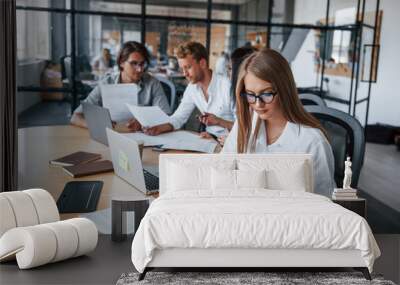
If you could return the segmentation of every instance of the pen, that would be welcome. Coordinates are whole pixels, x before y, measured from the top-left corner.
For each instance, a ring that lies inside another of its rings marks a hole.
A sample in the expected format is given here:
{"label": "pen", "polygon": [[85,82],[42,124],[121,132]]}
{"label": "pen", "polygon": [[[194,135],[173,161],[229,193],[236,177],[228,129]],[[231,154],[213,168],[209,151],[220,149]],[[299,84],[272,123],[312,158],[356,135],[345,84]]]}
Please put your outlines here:
{"label": "pen", "polygon": [[219,138],[215,135],[210,133],[207,133],[221,146],[222,146],[218,139]]}

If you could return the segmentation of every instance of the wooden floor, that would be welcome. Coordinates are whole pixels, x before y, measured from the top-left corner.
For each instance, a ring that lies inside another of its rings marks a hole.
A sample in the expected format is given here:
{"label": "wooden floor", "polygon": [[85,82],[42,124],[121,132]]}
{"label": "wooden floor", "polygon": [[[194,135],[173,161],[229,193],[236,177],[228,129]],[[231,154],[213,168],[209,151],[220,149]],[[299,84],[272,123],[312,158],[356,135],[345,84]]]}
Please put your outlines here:
{"label": "wooden floor", "polygon": [[83,256],[27,270],[19,270],[16,261],[0,264],[0,284],[4,285],[19,284],[17,285],[28,284],[100,284],[115,284],[122,273],[135,271],[130,258],[130,253],[132,238],[124,242],[118,243],[112,242],[109,235],[100,235],[98,244],[96,249],[87,256]]}
{"label": "wooden floor", "polygon": [[[130,259],[132,237],[126,241],[121,243],[112,242],[109,235],[100,235],[97,248],[87,256],[83,256],[68,260],[59,262],[28,270],[19,270],[15,261],[1,264],[0,267],[0,285],[15,285],[30,284],[34,285],[55,284],[115,284],[122,273],[131,272],[135,271]],[[378,235],[376,238],[384,258],[380,258],[376,261],[374,273],[384,274],[386,279],[393,280],[397,285],[400,280],[399,274],[400,270],[399,256],[400,254],[400,235],[396,236],[392,235]],[[343,271],[342,267],[337,271]],[[311,273],[314,270],[310,269]]]}
{"label": "wooden floor", "polygon": [[361,191],[360,195],[367,198],[367,219],[374,233],[389,234],[400,234],[400,153],[394,145],[384,145],[367,143],[366,148],[366,153],[363,167],[360,175],[359,188]]}

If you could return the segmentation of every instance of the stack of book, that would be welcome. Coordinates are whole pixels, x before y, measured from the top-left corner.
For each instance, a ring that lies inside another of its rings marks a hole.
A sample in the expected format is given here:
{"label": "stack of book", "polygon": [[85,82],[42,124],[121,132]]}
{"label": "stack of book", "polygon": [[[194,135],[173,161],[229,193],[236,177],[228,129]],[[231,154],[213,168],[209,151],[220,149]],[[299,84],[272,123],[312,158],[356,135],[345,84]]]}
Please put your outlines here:
{"label": "stack of book", "polygon": [[358,199],[357,194],[357,190],[352,188],[350,189],[335,188],[333,193],[332,198],[337,200],[356,199]]}
{"label": "stack of book", "polygon": [[55,166],[62,166],[65,172],[75,178],[90,175],[96,174],[113,171],[113,166],[111,161],[107,160],[98,161],[102,158],[100,154],[79,151],[65,156],[57,159],[51,160],[48,164]]}

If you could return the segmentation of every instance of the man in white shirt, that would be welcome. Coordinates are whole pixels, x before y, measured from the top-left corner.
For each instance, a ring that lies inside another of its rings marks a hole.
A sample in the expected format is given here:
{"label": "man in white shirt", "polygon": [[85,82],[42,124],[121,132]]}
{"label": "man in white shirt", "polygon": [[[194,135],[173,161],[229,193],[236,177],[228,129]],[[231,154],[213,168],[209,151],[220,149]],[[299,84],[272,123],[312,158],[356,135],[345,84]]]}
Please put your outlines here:
{"label": "man in white shirt", "polygon": [[198,42],[190,42],[179,47],[177,54],[178,58],[178,63],[189,83],[185,91],[181,102],[178,108],[170,118],[170,123],[163,124],[143,130],[147,135],[155,135],[176,130],[182,127],[187,121],[195,108],[196,106],[202,114],[199,119],[206,125],[206,132],[200,134],[204,137],[210,137],[210,135],[219,136],[227,132],[232,128],[235,117],[235,105],[230,93],[231,89],[231,84],[228,78],[214,73],[209,69],[208,60],[208,54],[206,48]]}

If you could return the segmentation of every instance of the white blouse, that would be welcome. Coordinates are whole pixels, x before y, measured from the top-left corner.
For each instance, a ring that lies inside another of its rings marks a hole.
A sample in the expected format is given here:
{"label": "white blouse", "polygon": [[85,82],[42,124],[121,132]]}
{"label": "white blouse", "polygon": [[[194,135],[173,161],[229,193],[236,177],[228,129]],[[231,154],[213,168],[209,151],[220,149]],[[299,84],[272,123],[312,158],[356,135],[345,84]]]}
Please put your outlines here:
{"label": "white blouse", "polygon": [[[288,121],[281,135],[273,144],[267,145],[267,136],[264,123],[266,122],[262,121],[255,146],[255,153],[287,153],[291,152],[298,153],[307,153],[312,154],[313,159],[314,177],[314,192],[325,196],[330,197],[335,186],[334,177],[334,158],[331,146],[323,134],[319,129],[309,127],[289,122]],[[225,142],[222,153],[237,153],[237,147],[238,125],[236,121],[230,133]],[[253,132],[259,115],[255,114],[252,121],[252,133],[250,137],[250,142],[246,153],[251,153],[250,146],[254,136]]]}

